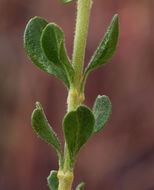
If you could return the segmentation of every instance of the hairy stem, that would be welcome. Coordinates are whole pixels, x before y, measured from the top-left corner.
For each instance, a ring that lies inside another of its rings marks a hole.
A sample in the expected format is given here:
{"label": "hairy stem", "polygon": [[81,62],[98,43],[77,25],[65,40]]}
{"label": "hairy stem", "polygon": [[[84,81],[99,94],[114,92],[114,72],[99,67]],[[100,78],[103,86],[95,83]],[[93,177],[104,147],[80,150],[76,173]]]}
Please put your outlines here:
{"label": "hairy stem", "polygon": [[72,85],[68,95],[68,101],[67,99],[68,107],[68,111],[75,110],[78,105],[84,100],[84,94],[83,90],[81,95],[80,93],[80,89],[82,78],[83,67],[84,63],[85,49],[87,36],[89,20],[90,12],[91,8],[92,0],[78,0],[77,13],[76,27],[74,40],[73,59],[72,63],[75,71],[74,82]]}
{"label": "hairy stem", "polygon": [[74,42],[73,59],[73,66],[75,71],[74,86],[78,91],[80,87],[81,78],[82,76],[83,66],[84,62],[85,50],[87,35],[89,19],[91,6],[91,0],[78,0],[77,13],[77,17],[75,35]]}

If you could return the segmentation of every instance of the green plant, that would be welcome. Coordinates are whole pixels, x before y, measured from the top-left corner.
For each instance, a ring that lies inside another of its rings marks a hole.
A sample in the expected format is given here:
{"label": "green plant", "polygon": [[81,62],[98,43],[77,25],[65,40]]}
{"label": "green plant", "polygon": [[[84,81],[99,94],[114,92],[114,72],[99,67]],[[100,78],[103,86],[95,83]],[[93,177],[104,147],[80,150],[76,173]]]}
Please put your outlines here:
{"label": "green plant", "polygon": [[[52,171],[47,179],[50,190],[70,190],[73,179],[73,169],[77,155],[80,149],[87,141],[90,137],[99,131],[104,127],[110,116],[111,110],[111,104],[109,98],[105,95],[97,97],[92,110],[81,103],[84,101],[84,89],[86,80],[89,73],[93,70],[107,63],[114,53],[116,49],[119,31],[118,15],[114,16],[108,29],[102,41],[90,61],[84,72],[83,71],[84,57],[90,11],[92,3],[92,0],[78,0],[77,17],[72,64],[67,55],[64,43],[64,35],[62,29],[54,23],[49,23],[45,20],[43,18],[37,17],[32,18],[27,24],[24,35],[24,46],[27,53],[35,65],[46,72],[55,76],[62,80],[68,91],[68,97],[67,101],[68,109],[63,121],[63,129],[65,141],[64,156],[63,155],[60,143],[55,133],[48,123],[42,107],[38,101],[36,104],[36,108],[32,114],[32,126],[40,138],[53,146],[57,152],[59,160],[59,171]],[[76,190],[80,190],[83,189],[84,183],[82,183],[77,186]],[[64,3],[69,3],[73,0],[60,0]]]}

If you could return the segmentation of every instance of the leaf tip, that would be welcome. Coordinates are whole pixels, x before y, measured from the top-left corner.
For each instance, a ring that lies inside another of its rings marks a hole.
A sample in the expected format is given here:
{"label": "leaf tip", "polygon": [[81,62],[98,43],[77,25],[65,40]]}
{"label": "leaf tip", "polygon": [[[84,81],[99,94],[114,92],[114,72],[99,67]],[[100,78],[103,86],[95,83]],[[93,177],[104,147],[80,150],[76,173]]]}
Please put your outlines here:
{"label": "leaf tip", "polygon": [[34,127],[36,120],[36,118],[38,118],[40,114],[41,111],[42,113],[42,107],[40,103],[38,102],[34,103],[36,104],[36,107],[33,111],[31,117],[32,126]]}
{"label": "leaf tip", "polygon": [[117,13],[114,15],[114,19],[119,19],[119,15]]}
{"label": "leaf tip", "polygon": [[82,182],[76,187],[76,190],[82,190],[84,188],[85,184],[86,183]]}
{"label": "leaf tip", "polygon": [[67,4],[72,2],[73,1],[75,0],[60,0],[62,3]]}
{"label": "leaf tip", "polygon": [[36,104],[36,109],[42,110],[42,106],[41,105],[38,101],[34,104]]}
{"label": "leaf tip", "polygon": [[117,14],[115,14],[113,18],[113,23],[117,24],[118,29],[119,27],[119,15]]}
{"label": "leaf tip", "polygon": [[51,172],[50,170],[50,173],[48,177],[47,176],[47,180],[50,180],[51,176],[54,176],[52,175],[57,176],[57,171],[56,170],[52,170]]}
{"label": "leaf tip", "polygon": [[51,190],[57,190],[58,188],[59,181],[57,177],[57,174],[58,172],[54,170],[53,171],[52,170],[47,178],[47,182],[50,189]]}

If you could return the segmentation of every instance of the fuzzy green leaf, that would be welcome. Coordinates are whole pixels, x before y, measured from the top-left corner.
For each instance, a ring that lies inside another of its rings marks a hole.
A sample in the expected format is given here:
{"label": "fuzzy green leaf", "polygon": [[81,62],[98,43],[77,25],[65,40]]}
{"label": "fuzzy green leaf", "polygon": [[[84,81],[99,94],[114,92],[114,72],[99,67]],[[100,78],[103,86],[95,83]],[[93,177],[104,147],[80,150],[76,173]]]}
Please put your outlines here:
{"label": "fuzzy green leaf", "polygon": [[84,188],[85,184],[84,182],[80,183],[76,188],[76,190],[82,190]]}
{"label": "fuzzy green leaf", "polygon": [[70,3],[75,0],[60,0],[61,2],[67,4],[65,3]]}
{"label": "fuzzy green leaf", "polygon": [[74,111],[72,111],[66,114],[63,121],[63,126],[64,134],[70,157],[71,163],[72,164],[74,163],[75,159],[76,156],[80,149],[87,141],[91,135],[93,131],[94,127],[95,120],[93,114],[88,107],[84,106],[85,105],[81,105]]}
{"label": "fuzzy green leaf", "polygon": [[113,18],[109,27],[104,37],[104,38],[100,44],[94,55],[91,60],[88,66],[87,67],[86,72],[87,72],[101,66],[109,61],[114,54],[114,53],[116,49],[118,40],[119,32],[119,21],[117,13]]}
{"label": "fuzzy green leaf", "polygon": [[47,23],[48,25],[47,21],[39,17],[33,17],[28,23],[25,30],[24,35],[24,46],[26,50],[27,53],[35,65],[37,66],[44,71],[57,77],[62,80],[67,87],[68,89],[69,87],[69,82],[65,71],[64,68],[63,68],[48,60],[44,54],[42,50],[40,40],[43,29],[46,27]]}
{"label": "fuzzy green leaf", "polygon": [[48,122],[45,115],[42,107],[40,103],[38,102],[36,102],[36,108],[33,112],[31,117],[32,123],[33,128],[39,137],[46,142],[52,145],[57,151],[59,157],[60,165],[61,167],[62,165],[62,155],[60,143],[56,135],[56,134],[51,127]]}
{"label": "fuzzy green leaf", "polygon": [[72,82],[74,74],[74,71],[72,65],[71,65],[65,49],[64,42],[64,35],[62,30],[54,23],[49,23],[44,29],[42,33],[41,39],[41,43],[42,49],[47,58],[52,62],[59,67],[60,67],[66,71],[68,77],[70,82]]}
{"label": "fuzzy green leaf", "polygon": [[108,120],[110,116],[111,112],[111,103],[108,97],[104,95],[102,96],[99,95],[96,100],[94,104],[93,111],[93,112],[95,119],[95,125],[93,133],[94,134],[101,130],[104,127]]}
{"label": "fuzzy green leaf", "polygon": [[48,185],[50,189],[51,190],[58,190],[59,181],[57,177],[57,171],[54,170],[50,172],[50,174],[47,179]]}

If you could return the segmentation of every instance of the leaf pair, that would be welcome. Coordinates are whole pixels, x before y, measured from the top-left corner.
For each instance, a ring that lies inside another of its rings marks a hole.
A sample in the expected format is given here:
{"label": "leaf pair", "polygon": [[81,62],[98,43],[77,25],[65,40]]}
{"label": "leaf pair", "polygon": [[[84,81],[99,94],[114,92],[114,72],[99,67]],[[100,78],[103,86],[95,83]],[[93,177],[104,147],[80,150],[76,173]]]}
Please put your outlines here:
{"label": "leaf pair", "polygon": [[[74,70],[70,62],[65,49],[64,42],[64,35],[62,31],[56,24],[52,23],[47,24],[47,21],[39,17],[33,17],[28,23],[25,30],[24,37],[24,46],[29,56],[36,66],[37,66],[41,69],[57,77],[62,80],[69,90],[69,88],[71,83],[73,83],[74,74]],[[82,82],[81,89],[83,92],[86,79],[90,71],[95,69],[99,67],[108,62],[113,55],[116,49],[118,40],[119,30],[119,22],[118,15],[115,15],[113,18],[111,23],[102,41],[93,56],[85,71]],[[71,2],[71,0],[60,0],[65,3]]]}
{"label": "leaf pair", "polygon": [[[94,104],[93,111],[93,112],[86,106],[82,105],[78,106],[78,108],[74,111],[72,111],[66,114],[64,118],[63,123],[64,134],[68,149],[70,158],[70,169],[72,169],[76,158],[77,154],[82,146],[86,143],[90,136],[96,133],[102,129],[104,127],[108,120],[110,116],[111,110],[111,104],[109,98],[106,96],[98,96]],[[49,124],[47,120],[42,107],[38,101],[36,104],[36,109],[33,111],[32,116],[32,125],[34,129],[40,138],[46,142],[52,145],[57,151],[59,157],[59,161],[60,169],[64,168],[63,167],[63,161],[61,148],[60,143],[55,133]],[[58,190],[58,184],[59,182],[57,176],[57,171],[52,171],[50,175],[47,180],[50,188],[50,190]],[[83,183],[82,183],[77,186],[76,190],[82,190],[84,185]]]}
{"label": "leaf pair", "polygon": [[[63,121],[63,126],[65,139],[68,147],[70,159],[70,168],[72,168],[76,157],[81,147],[85,144],[92,134],[94,134],[101,130],[104,127],[108,120],[110,116],[111,112],[111,105],[110,101],[108,97],[103,95],[104,96],[98,96],[94,104],[93,111],[93,112],[86,106],[82,105],[78,106],[78,108],[74,111],[72,111],[66,114]],[[32,116],[32,125],[38,136],[46,142],[52,145],[57,151],[59,159],[60,168],[64,167],[63,166],[63,160],[61,148],[60,143],[55,133],[49,124],[47,120],[42,107],[38,101],[36,104],[36,109],[33,111]]]}
{"label": "leaf pair", "polygon": [[106,96],[98,96],[94,104],[93,111],[93,112],[87,107],[83,105],[78,106],[78,108],[74,111],[69,112],[64,118],[63,123],[64,134],[67,145],[69,151],[70,161],[70,168],[72,168],[76,158],[77,154],[82,146],[85,144],[92,134],[94,134],[101,130],[104,127],[108,120],[110,116],[111,110],[111,104],[109,98]]}
{"label": "leaf pair", "polygon": [[117,14],[115,14],[102,41],[101,42],[96,51],[92,57],[90,61],[90,62],[85,70],[85,71],[82,82],[81,87],[82,92],[84,89],[85,82],[88,75],[90,71],[91,71],[107,63],[112,57],[113,56],[116,49],[118,40],[119,32],[119,19]]}
{"label": "leaf pair", "polygon": [[62,31],[56,24],[52,23],[47,24],[47,21],[42,18],[38,17],[33,17],[28,23],[25,30],[24,35],[24,46],[29,56],[34,63],[36,65],[41,69],[48,73],[53,75],[57,77],[63,81],[65,85],[69,88],[72,81],[73,80],[74,72],[72,65],[71,65],[65,49],[64,42],[64,35]]}

